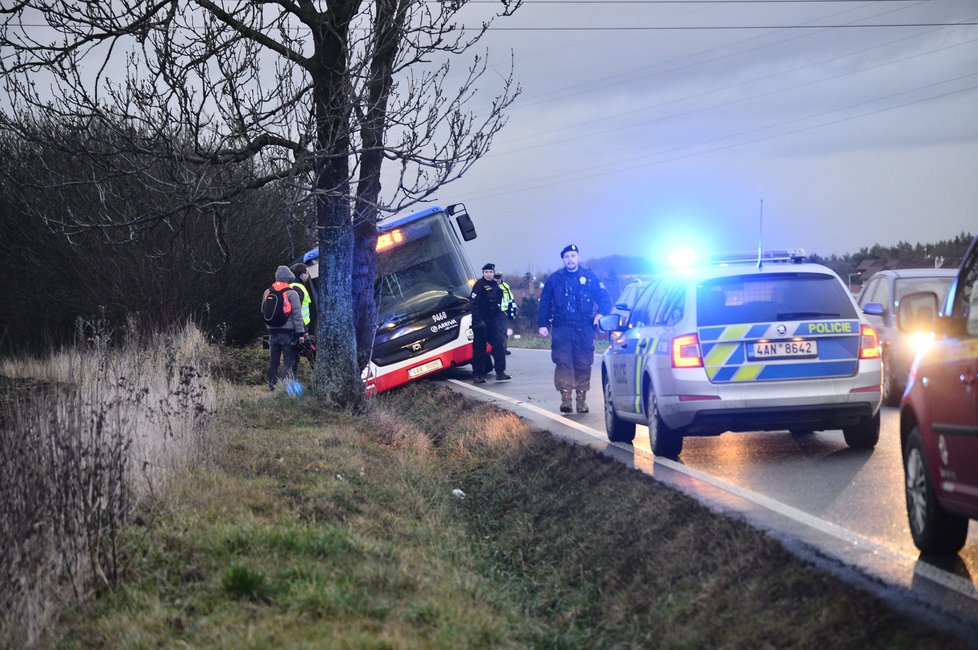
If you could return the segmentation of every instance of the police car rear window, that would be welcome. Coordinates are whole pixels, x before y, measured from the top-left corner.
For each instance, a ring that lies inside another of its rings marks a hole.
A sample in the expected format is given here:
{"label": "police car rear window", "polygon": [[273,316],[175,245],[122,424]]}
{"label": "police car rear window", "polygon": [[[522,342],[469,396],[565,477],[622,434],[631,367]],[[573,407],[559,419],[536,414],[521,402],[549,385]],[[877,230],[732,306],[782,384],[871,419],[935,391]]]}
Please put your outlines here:
{"label": "police car rear window", "polygon": [[702,326],[812,319],[855,319],[857,315],[844,287],[834,276],[815,273],[766,273],[724,277],[703,281],[697,288],[697,325]]}

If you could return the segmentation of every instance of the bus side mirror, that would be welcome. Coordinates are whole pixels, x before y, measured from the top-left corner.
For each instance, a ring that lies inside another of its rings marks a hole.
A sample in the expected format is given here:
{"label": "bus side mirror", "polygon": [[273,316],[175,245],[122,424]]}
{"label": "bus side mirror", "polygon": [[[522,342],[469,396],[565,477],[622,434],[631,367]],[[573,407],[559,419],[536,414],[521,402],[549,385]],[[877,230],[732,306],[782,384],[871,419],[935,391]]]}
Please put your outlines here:
{"label": "bus side mirror", "polygon": [[450,205],[445,209],[449,215],[454,216],[460,232],[464,241],[468,242],[476,238],[477,234],[476,230],[471,218],[466,211],[464,204],[459,203]]}

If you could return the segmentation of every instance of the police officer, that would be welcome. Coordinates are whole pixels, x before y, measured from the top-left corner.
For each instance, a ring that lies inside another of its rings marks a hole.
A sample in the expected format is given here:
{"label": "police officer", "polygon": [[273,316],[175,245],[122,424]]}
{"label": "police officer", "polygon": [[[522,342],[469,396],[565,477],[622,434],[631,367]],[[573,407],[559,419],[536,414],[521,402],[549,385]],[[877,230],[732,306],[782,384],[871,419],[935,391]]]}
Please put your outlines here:
{"label": "police officer", "polygon": [[296,263],[290,269],[296,277],[296,281],[292,283],[302,299],[302,306],[301,310],[303,321],[306,327],[307,332],[312,333],[316,333],[317,319],[319,306],[318,303],[318,293],[305,264],[301,263]]}
{"label": "police officer", "polygon": [[554,379],[555,386],[561,395],[560,411],[567,414],[572,411],[571,393],[576,389],[576,411],[583,414],[589,411],[586,401],[586,393],[590,386],[590,375],[593,362],[595,325],[602,316],[609,313],[612,307],[609,293],[593,272],[580,266],[579,248],[572,244],[565,247],[561,252],[563,268],[549,276],[541,293],[538,320],[539,334],[544,337],[550,336],[552,327],[552,359],[556,365]]}
{"label": "police officer", "polygon": [[511,287],[503,278],[502,274],[496,271],[494,277],[502,292],[501,310],[505,315],[502,327],[503,331],[503,339],[506,344],[506,349],[505,354],[510,356],[511,352],[508,348],[508,339],[511,332],[505,320],[516,320],[517,309]]}
{"label": "police officer", "polygon": [[480,384],[485,382],[486,365],[488,361],[486,347],[487,341],[492,347],[492,356],[497,380],[508,380],[512,377],[505,373],[506,359],[505,329],[506,325],[505,315],[501,308],[503,293],[494,279],[495,265],[487,262],[482,269],[482,277],[474,283],[470,299],[473,325],[473,383]]}
{"label": "police officer", "polygon": [[515,320],[517,310],[512,290],[509,284],[503,278],[502,273],[496,272],[494,278],[502,291],[503,295],[501,303],[501,309],[506,315],[508,319]]}
{"label": "police officer", "polygon": [[315,330],[314,320],[318,312],[318,301],[314,297],[315,290],[311,283],[310,277],[306,265],[302,263],[296,263],[290,269],[295,276],[295,281],[290,284],[296,291],[300,297],[301,305],[301,315],[306,333],[306,337],[298,348],[292,373],[297,376],[301,356],[307,356],[312,367],[315,363],[315,347],[310,337],[314,336]]}

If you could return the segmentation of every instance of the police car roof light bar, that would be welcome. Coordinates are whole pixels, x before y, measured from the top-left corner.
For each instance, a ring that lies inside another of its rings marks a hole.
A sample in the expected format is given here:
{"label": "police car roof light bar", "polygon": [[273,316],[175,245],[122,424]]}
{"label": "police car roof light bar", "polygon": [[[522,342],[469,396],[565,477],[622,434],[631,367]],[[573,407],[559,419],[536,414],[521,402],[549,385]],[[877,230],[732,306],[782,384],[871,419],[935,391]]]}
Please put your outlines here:
{"label": "police car roof light bar", "polygon": [[805,260],[806,254],[804,249],[798,248],[791,249],[779,249],[751,251],[737,251],[714,254],[710,259],[712,264],[757,263],[760,269],[762,262],[781,263],[800,263]]}

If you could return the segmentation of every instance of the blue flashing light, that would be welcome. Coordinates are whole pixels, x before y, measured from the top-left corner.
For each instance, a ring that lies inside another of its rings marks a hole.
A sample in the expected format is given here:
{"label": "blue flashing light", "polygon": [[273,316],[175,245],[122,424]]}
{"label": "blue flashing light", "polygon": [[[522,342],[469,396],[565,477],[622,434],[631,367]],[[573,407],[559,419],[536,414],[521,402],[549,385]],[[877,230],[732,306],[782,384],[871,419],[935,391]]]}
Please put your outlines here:
{"label": "blue flashing light", "polygon": [[[680,226],[676,231],[657,233],[651,248],[653,263],[659,273],[680,271],[685,270],[690,271],[705,263],[713,249],[713,245],[700,233],[695,232],[693,228]],[[676,217],[677,222],[682,220]]]}
{"label": "blue flashing light", "polygon": [[699,263],[700,259],[698,252],[691,247],[685,246],[680,246],[669,251],[666,256],[666,260],[669,267],[675,269],[680,269],[692,267]]}

